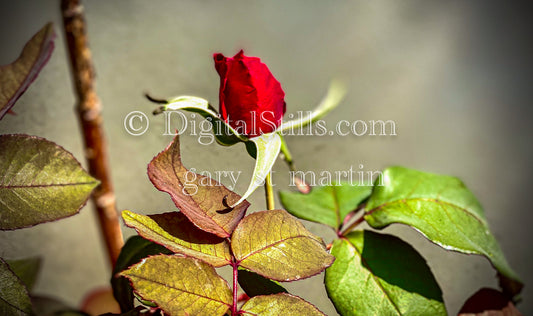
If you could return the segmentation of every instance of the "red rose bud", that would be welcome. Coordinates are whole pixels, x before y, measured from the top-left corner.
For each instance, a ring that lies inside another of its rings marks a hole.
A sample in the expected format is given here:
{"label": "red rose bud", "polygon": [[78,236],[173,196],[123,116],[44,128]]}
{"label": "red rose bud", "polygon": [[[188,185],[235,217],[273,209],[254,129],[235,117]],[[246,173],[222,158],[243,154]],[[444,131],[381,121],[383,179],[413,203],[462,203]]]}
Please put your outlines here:
{"label": "red rose bud", "polygon": [[273,132],[281,123],[286,107],[284,99],[285,94],[280,84],[271,73],[267,66],[256,57],[244,56],[242,49],[233,58],[225,56],[219,53],[214,54],[215,67],[220,77],[219,105],[222,118],[239,133],[251,137],[255,137],[265,133]]}

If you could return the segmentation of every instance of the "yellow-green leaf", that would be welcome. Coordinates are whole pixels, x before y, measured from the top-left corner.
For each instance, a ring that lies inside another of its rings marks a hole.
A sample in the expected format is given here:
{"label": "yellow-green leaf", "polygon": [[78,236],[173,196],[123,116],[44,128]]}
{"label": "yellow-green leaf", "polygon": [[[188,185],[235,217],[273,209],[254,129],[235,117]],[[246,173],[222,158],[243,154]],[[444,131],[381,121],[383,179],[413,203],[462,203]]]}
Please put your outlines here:
{"label": "yellow-green leaf", "polygon": [[0,135],[0,229],[5,230],[17,229],[55,220],[76,214],[86,202],[93,189],[100,183],[84,171],[72,154],[54,143],[39,137],[24,135]]}
{"label": "yellow-green leaf", "polygon": [[206,232],[196,227],[180,212],[171,212],[146,216],[146,215],[137,214],[126,210],[122,212],[122,216],[127,226],[135,228],[138,233],[145,238],[164,246],[174,252],[179,253],[200,259],[216,267],[227,265],[231,263],[231,257],[228,242],[224,239],[215,235]]}
{"label": "yellow-green leaf", "polygon": [[201,260],[175,255],[170,256],[164,255],[159,255],[146,258],[120,274],[130,279],[136,292],[144,299],[155,303],[169,315],[192,315],[223,316],[232,304],[232,293],[226,281],[217,275],[214,268]]}
{"label": "yellow-green leaf", "polygon": [[324,243],[321,238],[312,234],[295,218],[283,210],[273,210],[253,213],[243,219],[236,228],[231,239],[231,246],[234,255],[241,266],[268,278],[279,281],[292,281],[309,277],[318,274],[333,263],[334,257],[327,253]]}
{"label": "yellow-green leaf", "polygon": [[315,306],[296,296],[284,293],[281,294],[256,296],[247,301],[242,307],[240,312],[244,315],[263,316],[277,316],[281,315],[300,316],[325,316],[325,314],[318,310]]}

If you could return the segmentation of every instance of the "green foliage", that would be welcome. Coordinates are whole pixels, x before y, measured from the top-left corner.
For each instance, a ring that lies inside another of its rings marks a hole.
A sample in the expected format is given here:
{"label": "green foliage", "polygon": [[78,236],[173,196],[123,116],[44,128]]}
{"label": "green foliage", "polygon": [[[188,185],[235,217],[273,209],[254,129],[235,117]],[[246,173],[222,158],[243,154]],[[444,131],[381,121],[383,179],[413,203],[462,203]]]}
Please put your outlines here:
{"label": "green foliage", "polygon": [[433,242],[447,249],[469,254],[479,254],[488,258],[505,279],[503,283],[505,290],[513,294],[518,293],[522,285],[516,274],[509,266],[496,240],[491,233],[481,206],[474,196],[459,179],[452,177],[432,174],[399,167],[385,169],[377,183],[381,181],[384,185],[375,187],[366,207],[365,219],[373,228],[382,228],[393,223],[402,223],[413,227]]}
{"label": "green foliage", "polygon": [[52,23],[48,23],[28,41],[18,59],[9,65],[0,66],[0,120],[10,110],[18,99],[35,79],[50,57],[54,48],[54,44],[53,40],[55,36]]}
{"label": "green foliage", "polygon": [[22,282],[30,293],[35,285],[40,268],[41,264],[41,257],[32,257],[30,258],[21,259],[15,260],[6,260],[10,268],[13,272]]}
{"label": "green foliage", "polygon": [[171,315],[224,315],[232,304],[232,293],[226,281],[217,275],[215,269],[210,265],[198,259],[183,257],[176,255],[171,256],[163,255],[157,255],[145,259],[120,274],[131,280],[136,292],[140,294],[144,299],[154,302],[166,312]]}
{"label": "green foliage", "polygon": [[23,283],[15,274],[4,260],[0,258],[0,315],[30,315],[32,312],[32,307],[28,291]]}
{"label": "green foliage", "polygon": [[24,135],[0,135],[0,229],[5,230],[17,229],[55,220],[76,214],[86,202],[94,188],[98,185],[98,181],[85,172],[75,158],[67,151],[54,143],[39,137]]}
{"label": "green foliage", "polygon": [[283,210],[273,210],[253,213],[243,219],[233,233],[231,240],[232,251],[238,263],[243,267],[268,278],[279,281],[292,281],[309,277],[319,273],[332,264],[334,257],[328,254],[322,239],[312,234],[295,218]]}
{"label": "green foliage", "polygon": [[243,305],[241,309],[242,315],[273,316],[285,315],[298,316],[323,316],[325,315],[314,306],[298,297],[284,293],[279,294],[262,296],[257,296],[252,298]]}
{"label": "green foliage", "polygon": [[443,302],[441,290],[422,256],[409,245],[396,237],[368,231],[356,231],[334,241],[331,252],[336,258],[332,266],[326,270],[325,283],[328,294],[338,311],[343,315],[446,315],[446,310]]}
{"label": "green foliage", "polygon": [[156,188],[169,194],[176,205],[196,226],[203,230],[224,238],[229,237],[250,204],[246,200],[234,207],[230,206],[240,200],[240,196],[228,189],[220,183],[208,177],[194,173],[182,165],[179,146],[179,136],[176,136],[173,142],[162,152],[151,161],[148,167],[148,176]]}
{"label": "green foliage", "polygon": [[289,213],[302,219],[325,224],[336,230],[340,230],[346,216],[357,208],[361,202],[368,198],[372,190],[372,186],[354,186],[347,183],[340,183],[333,186],[316,187],[308,194],[303,194],[295,192],[280,191],[280,201]]}

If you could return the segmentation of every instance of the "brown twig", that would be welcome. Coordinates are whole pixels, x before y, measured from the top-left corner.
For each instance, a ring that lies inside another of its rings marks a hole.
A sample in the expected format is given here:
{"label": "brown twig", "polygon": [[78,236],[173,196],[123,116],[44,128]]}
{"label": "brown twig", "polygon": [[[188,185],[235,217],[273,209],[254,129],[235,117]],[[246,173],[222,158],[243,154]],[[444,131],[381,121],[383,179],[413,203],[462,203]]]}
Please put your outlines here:
{"label": "brown twig", "polygon": [[83,135],[85,147],[85,152],[90,174],[101,182],[100,186],[95,190],[92,196],[98,216],[102,233],[104,238],[111,264],[114,266],[123,245],[123,239],[115,204],[115,197],[111,181],[107,157],[106,142],[102,125],[101,104],[94,87],[94,71],[87,37],[82,5],[79,0],[61,0],[61,7],[64,26],[65,36],[70,58],[71,70],[78,100],[77,111]]}

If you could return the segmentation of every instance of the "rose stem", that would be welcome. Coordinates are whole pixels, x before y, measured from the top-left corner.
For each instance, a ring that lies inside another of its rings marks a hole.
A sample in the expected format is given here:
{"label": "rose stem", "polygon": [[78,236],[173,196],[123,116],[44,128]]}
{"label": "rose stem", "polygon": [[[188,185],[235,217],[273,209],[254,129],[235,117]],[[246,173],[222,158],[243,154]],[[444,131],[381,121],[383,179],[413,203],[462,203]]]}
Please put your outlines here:
{"label": "rose stem", "polygon": [[233,271],[233,301],[232,312],[232,316],[234,316],[238,315],[237,311],[238,297],[238,265],[235,261],[232,265]]}
{"label": "rose stem", "polygon": [[273,190],[272,181],[272,177],[271,172],[269,172],[266,177],[265,182],[265,187],[266,205],[268,210],[274,210],[275,208],[275,203]]}
{"label": "rose stem", "polygon": [[360,224],[365,221],[364,216],[367,214],[363,214],[357,219],[349,226],[338,233],[339,238],[340,237],[350,232],[356,227]]}
{"label": "rose stem", "polygon": [[76,109],[83,134],[85,149],[85,154],[88,164],[89,173],[101,182],[94,192],[92,197],[98,216],[101,229],[105,242],[110,262],[113,267],[124,244],[115,204],[115,197],[111,181],[107,155],[107,146],[102,125],[101,104],[94,87],[94,70],[88,43],[83,8],[79,0],[61,0],[61,9],[65,36],[70,59],[71,71],[78,102]]}

